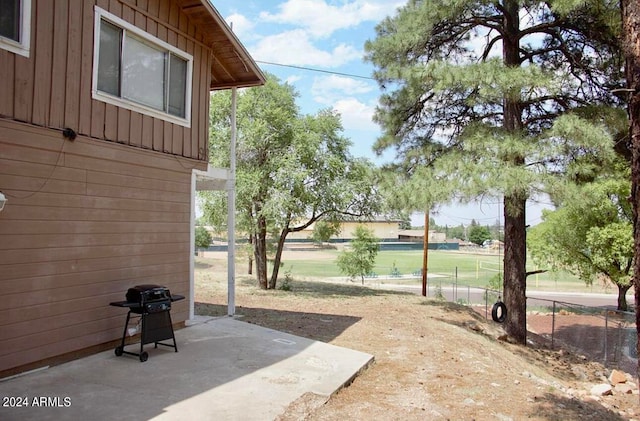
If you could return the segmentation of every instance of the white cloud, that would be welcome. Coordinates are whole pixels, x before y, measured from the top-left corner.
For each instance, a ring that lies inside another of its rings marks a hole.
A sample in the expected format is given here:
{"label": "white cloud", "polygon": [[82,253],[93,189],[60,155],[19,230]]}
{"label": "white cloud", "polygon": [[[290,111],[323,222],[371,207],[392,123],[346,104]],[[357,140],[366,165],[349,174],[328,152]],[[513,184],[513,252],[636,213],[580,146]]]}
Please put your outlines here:
{"label": "white cloud", "polygon": [[336,75],[315,77],[310,91],[315,101],[322,104],[332,104],[337,101],[351,96],[355,96],[368,93],[374,90],[372,83],[368,83],[362,80]]}
{"label": "white cloud", "polygon": [[329,51],[323,51],[314,46],[305,30],[298,29],[296,30],[282,32],[278,34],[264,37],[255,44],[249,48],[251,54],[256,60],[276,62],[282,64],[305,66],[336,67],[344,64],[354,59],[358,59],[362,57],[362,52],[351,46],[344,44],[340,44]]}
{"label": "white cloud", "polygon": [[283,81],[291,85],[292,85],[296,84],[294,83],[302,79],[302,76],[298,75],[290,75]]}
{"label": "white cloud", "polygon": [[290,24],[307,29],[315,37],[326,37],[339,29],[354,27],[364,21],[379,21],[388,15],[394,14],[396,8],[404,4],[404,2],[391,2],[387,0],[357,0],[350,2],[342,2],[338,5],[330,4],[324,0],[289,0],[279,5],[279,12],[275,13],[264,12],[260,13],[260,19],[270,22]]}
{"label": "white cloud", "polygon": [[338,111],[341,115],[343,125],[346,130],[352,130],[375,131],[379,130],[378,126],[371,120],[375,109],[374,105],[369,105],[361,102],[354,98],[346,98],[337,101],[332,105],[334,109]]}
{"label": "white cloud", "polygon": [[240,40],[246,41],[250,39],[254,36],[253,30],[256,25],[243,15],[235,13],[225,19],[227,23],[231,26],[234,33]]}

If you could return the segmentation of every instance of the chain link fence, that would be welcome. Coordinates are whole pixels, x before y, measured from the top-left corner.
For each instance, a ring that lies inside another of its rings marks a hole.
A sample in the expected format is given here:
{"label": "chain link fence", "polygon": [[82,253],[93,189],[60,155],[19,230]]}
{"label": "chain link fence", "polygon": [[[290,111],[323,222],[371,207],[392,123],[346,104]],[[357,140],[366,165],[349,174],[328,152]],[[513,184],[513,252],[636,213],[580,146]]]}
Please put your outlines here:
{"label": "chain link fence", "polygon": [[540,336],[550,342],[552,347],[562,346],[577,352],[595,361],[601,362],[607,367],[620,369],[632,374],[636,372],[638,358],[636,345],[637,341],[637,335],[635,323],[635,314],[602,307],[592,307],[573,303],[535,298],[527,298],[527,305],[528,329],[533,333]]}
{"label": "chain link fence", "polygon": [[[585,356],[591,360],[599,362],[609,368],[616,368],[635,375],[638,364],[637,339],[634,313],[619,311],[603,307],[593,307],[560,301],[535,298],[527,298],[527,330],[553,348],[563,347]],[[496,290],[460,284],[443,279],[431,281],[428,287],[428,297],[439,298],[465,305],[471,306],[486,318],[491,319],[491,314],[494,303],[501,299],[501,293]]]}

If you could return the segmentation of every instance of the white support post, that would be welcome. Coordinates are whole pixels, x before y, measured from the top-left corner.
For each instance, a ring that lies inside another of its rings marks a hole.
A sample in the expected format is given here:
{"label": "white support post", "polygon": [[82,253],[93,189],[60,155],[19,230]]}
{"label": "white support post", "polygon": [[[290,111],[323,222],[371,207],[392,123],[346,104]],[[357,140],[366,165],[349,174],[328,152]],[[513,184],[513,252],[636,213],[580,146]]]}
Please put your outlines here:
{"label": "white support post", "polygon": [[236,169],[236,108],[237,88],[232,88],[231,107],[231,134],[230,157],[230,164],[229,175],[227,180],[228,200],[228,316],[234,316],[235,314],[235,216],[235,191]]}
{"label": "white support post", "polygon": [[192,171],[191,178],[191,193],[190,216],[190,240],[189,276],[189,320],[194,320],[195,316],[195,294],[194,290],[195,286],[195,282],[194,278],[195,274],[195,266],[194,262],[195,258],[195,212],[196,188],[196,175],[194,171]]}

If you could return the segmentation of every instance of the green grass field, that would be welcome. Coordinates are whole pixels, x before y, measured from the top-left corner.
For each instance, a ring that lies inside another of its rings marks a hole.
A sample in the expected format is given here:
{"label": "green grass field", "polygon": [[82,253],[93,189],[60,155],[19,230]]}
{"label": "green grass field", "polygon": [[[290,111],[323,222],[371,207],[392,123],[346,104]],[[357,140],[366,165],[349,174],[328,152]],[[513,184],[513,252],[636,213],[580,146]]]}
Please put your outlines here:
{"label": "green grass field", "polygon": [[[444,285],[456,282],[460,285],[467,285],[483,287],[490,287],[495,279],[502,270],[500,263],[504,256],[496,254],[472,254],[449,251],[430,250],[428,254],[428,273],[434,280]],[[383,282],[404,283],[422,283],[419,274],[410,279],[406,276],[420,273],[423,258],[422,251],[382,251],[377,255],[374,271]],[[339,252],[335,250],[322,250],[323,258],[314,258],[314,251],[308,251],[309,258],[287,260],[286,251],[283,260],[283,265],[280,272],[280,277],[290,274],[293,278],[300,277],[311,277],[315,278],[344,276],[339,270],[335,262]],[[601,285],[588,286],[583,281],[568,273],[547,272],[542,274],[529,276],[526,287],[530,290],[565,291],[570,292],[616,292],[616,287],[605,288]],[[391,277],[394,266],[403,277]],[[539,268],[527,267],[531,271]],[[327,253],[332,256],[327,258]]]}

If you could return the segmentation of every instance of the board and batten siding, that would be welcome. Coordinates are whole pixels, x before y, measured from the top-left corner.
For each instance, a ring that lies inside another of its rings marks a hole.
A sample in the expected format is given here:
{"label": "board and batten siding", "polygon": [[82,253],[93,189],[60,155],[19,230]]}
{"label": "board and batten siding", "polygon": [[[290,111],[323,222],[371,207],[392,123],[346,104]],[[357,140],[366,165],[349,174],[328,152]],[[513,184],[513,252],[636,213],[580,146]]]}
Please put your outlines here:
{"label": "board and batten siding", "polygon": [[[0,188],[9,200],[0,216],[0,290],[4,296],[0,305],[0,377],[34,367],[121,338],[126,310],[110,306],[108,302],[123,300],[128,287],[141,284],[167,285],[174,294],[189,295],[191,169],[206,170],[211,50],[199,42],[200,34],[174,2],[162,0],[32,0],[31,52],[29,58],[0,50]],[[92,99],[91,89],[93,58],[94,13],[96,5],[194,56],[191,127],[185,127]],[[188,304],[186,300],[174,303],[171,314],[175,324],[188,319]],[[63,137],[63,128],[70,128],[78,134],[74,141]]]}
{"label": "board and batten siding", "polygon": [[[159,284],[169,287],[173,293],[186,295],[189,287],[191,160],[132,148],[79,136],[75,141],[65,140],[60,132],[19,123],[0,120],[0,183],[9,201],[0,215],[0,290],[4,291],[0,311],[0,372],[117,339],[121,335],[126,310],[108,306],[109,302],[123,300],[127,288],[139,284]],[[172,316],[175,323],[189,318],[186,300],[174,304]]]}
{"label": "board and batten siding", "polygon": [[[25,57],[0,49],[0,116],[51,128],[70,128],[80,135],[204,161],[208,161],[208,122],[210,70],[213,58],[211,49],[202,43],[202,35],[174,1],[163,0],[32,0],[32,29],[30,57]],[[99,101],[92,98],[95,5],[123,19],[129,23],[193,56],[193,67],[190,127],[186,127]]]}

